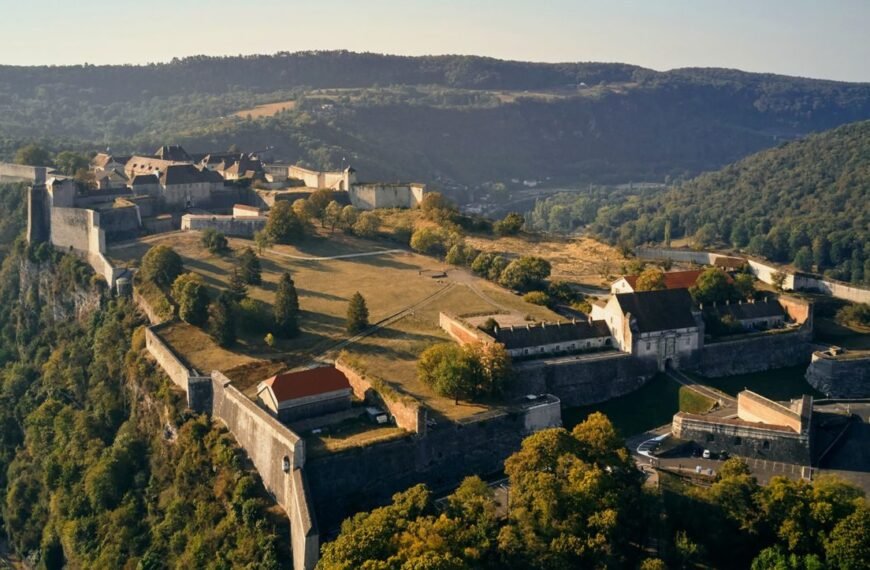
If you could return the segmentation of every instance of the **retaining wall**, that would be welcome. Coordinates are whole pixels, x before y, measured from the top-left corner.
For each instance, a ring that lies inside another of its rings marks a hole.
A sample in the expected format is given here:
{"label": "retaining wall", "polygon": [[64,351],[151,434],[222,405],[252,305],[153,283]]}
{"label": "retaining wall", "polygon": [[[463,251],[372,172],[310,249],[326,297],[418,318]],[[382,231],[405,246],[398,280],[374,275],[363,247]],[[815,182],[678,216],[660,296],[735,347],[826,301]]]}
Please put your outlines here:
{"label": "retaining wall", "polygon": [[493,338],[477,328],[464,321],[464,320],[452,313],[441,312],[439,315],[439,326],[461,345],[477,342],[491,343],[495,342]]}
{"label": "retaining wall", "polygon": [[398,427],[417,434],[425,434],[427,426],[427,410],[417,402],[409,399],[405,400],[397,399],[382,393],[372,386],[372,382],[361,372],[353,368],[349,364],[338,359],[335,363],[335,368],[344,374],[350,383],[356,397],[370,403],[384,406],[394,418]]}
{"label": "retaining wall", "polygon": [[718,377],[759,372],[773,369],[791,367],[810,363],[812,349],[811,345],[812,333],[810,327],[803,327],[799,330],[790,332],[775,332],[744,335],[734,340],[705,343],[700,352],[699,372],[709,377]]}
{"label": "retaining wall", "polygon": [[811,362],[806,373],[806,378],[809,384],[829,397],[842,398],[861,398],[870,397],[870,351],[852,352],[847,352],[842,355],[832,355],[822,352],[813,353]]}
{"label": "retaining wall", "polygon": [[9,163],[0,163],[0,179],[7,179],[15,181],[29,181],[38,184],[45,183],[48,174],[54,172],[53,168],[42,166],[32,166]]}
{"label": "retaining wall", "polygon": [[264,216],[255,216],[243,217],[208,215],[190,215],[188,214],[181,217],[181,230],[196,230],[213,229],[230,236],[253,237],[256,232],[262,230],[265,226],[268,218]]}
{"label": "retaining wall", "polygon": [[656,372],[656,363],[635,358],[628,354],[615,351],[609,354],[536,360],[514,365],[516,380],[510,391],[516,395],[549,393],[559,398],[565,406],[573,407],[598,403],[627,394],[643,386]]}

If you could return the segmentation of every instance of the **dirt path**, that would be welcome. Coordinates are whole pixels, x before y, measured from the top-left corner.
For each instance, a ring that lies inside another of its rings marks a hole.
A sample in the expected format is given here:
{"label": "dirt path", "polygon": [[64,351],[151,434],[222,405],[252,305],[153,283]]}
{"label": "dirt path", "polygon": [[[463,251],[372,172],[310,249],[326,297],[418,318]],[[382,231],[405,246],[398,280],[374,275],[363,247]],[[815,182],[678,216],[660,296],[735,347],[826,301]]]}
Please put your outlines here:
{"label": "dirt path", "polygon": [[723,408],[725,408],[736,405],[736,399],[733,397],[721,391],[699,383],[677,370],[670,370],[666,372],[670,378],[698,394],[715,401]]}

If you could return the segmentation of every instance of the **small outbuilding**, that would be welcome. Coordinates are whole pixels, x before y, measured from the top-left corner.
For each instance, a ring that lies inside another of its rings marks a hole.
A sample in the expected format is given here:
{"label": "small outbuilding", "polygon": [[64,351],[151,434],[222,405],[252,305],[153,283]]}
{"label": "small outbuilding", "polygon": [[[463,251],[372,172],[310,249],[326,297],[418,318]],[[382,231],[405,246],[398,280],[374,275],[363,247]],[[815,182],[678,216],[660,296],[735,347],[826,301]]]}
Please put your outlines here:
{"label": "small outbuilding", "polygon": [[347,377],[333,366],[325,366],[306,370],[278,374],[260,383],[257,390],[258,401],[283,423],[339,411],[351,408],[352,390]]}

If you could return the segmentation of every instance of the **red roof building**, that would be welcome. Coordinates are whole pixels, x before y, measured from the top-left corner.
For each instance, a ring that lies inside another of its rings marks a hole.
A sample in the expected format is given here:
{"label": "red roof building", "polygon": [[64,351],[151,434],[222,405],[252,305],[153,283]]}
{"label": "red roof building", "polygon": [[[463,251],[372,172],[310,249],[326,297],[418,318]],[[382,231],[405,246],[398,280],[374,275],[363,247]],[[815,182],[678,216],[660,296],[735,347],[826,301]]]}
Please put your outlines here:
{"label": "red roof building", "polygon": [[352,390],[349,382],[345,375],[333,366],[326,366],[301,371],[281,373],[261,382],[258,387],[257,395],[259,402],[280,420],[285,422],[334,412],[349,408],[351,404]]}
{"label": "red roof building", "polygon": [[[689,270],[685,271],[664,272],[664,281],[666,289],[688,289],[694,285],[703,270]],[[614,282],[611,286],[611,292],[616,294],[636,292],[636,285],[639,275],[627,275]],[[732,281],[731,277],[727,276],[730,283]]]}

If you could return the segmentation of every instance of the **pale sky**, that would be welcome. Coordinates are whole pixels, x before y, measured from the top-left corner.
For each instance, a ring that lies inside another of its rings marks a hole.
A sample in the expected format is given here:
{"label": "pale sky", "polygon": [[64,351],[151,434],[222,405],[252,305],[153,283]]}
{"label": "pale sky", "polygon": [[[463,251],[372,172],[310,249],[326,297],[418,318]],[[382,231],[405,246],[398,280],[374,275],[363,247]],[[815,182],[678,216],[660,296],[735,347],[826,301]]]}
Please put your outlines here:
{"label": "pale sky", "polygon": [[0,65],[146,63],[199,54],[228,55],[308,50],[341,49],[410,55],[437,54],[470,54],[531,61],[604,61],[629,63],[660,70],[691,66],[721,67],[851,81],[870,81],[870,0],[651,0],[632,2],[611,0],[67,0],[0,0]]}

